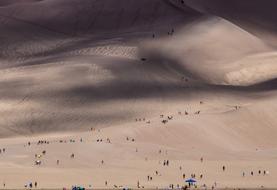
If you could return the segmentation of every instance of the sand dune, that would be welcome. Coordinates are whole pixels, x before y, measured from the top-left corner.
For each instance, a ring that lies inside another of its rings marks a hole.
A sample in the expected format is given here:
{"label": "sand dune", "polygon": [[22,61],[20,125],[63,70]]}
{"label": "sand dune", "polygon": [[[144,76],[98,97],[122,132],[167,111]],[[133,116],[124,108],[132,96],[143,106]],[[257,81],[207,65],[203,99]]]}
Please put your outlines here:
{"label": "sand dune", "polygon": [[277,3],[273,0],[268,0],[264,2],[257,0],[248,0],[242,1],[238,0],[225,2],[218,0],[207,0],[209,1],[201,0],[184,0],[185,4],[182,6],[189,6],[201,12],[217,15],[226,19],[232,22],[246,30],[256,35],[257,35],[268,43],[272,45],[276,46],[276,38],[275,40],[276,32],[276,12],[274,9]]}
{"label": "sand dune", "polygon": [[194,78],[203,80],[204,82],[221,85],[246,86],[251,85],[270,80],[275,79],[277,75],[275,67],[276,67],[275,61],[276,59],[275,50],[255,36],[228,22],[219,18],[209,18],[191,24],[185,27],[172,37],[157,41],[149,42],[141,49],[152,56],[153,56],[153,59],[163,57],[159,61],[163,59],[175,62],[179,66],[177,71],[184,72],[179,74],[185,74],[189,73]]}
{"label": "sand dune", "polygon": [[[275,45],[274,2],[263,3],[259,1],[238,1],[192,0],[68,0],[20,1],[6,0],[0,2],[0,148],[7,148],[6,153],[0,153],[0,182],[6,183],[6,188],[22,188],[27,181],[39,181],[39,188],[53,188],[70,187],[75,184],[98,188],[114,188],[114,184],[136,188],[138,180],[146,188],[168,188],[169,183],[184,185],[183,174],[187,177],[196,172],[199,185],[207,184],[210,189],[216,181],[219,188],[232,187],[258,188],[262,186],[270,188],[277,187],[276,146],[276,123],[277,55]],[[42,166],[35,166],[35,154],[40,154],[44,150],[48,151],[42,158]],[[42,139],[50,142],[49,144],[35,145]],[[164,167],[162,161],[170,160],[170,167]],[[258,174],[258,170],[267,171],[266,175]],[[153,181],[147,181],[147,175],[153,176]],[[222,165],[227,165],[227,172],[222,171]],[[71,153],[75,153],[75,159],[70,159]],[[200,162],[200,157],[204,157],[205,163]],[[154,175],[157,169],[161,175]],[[255,172],[254,176],[249,175],[251,171]],[[246,176],[242,177],[242,172],[246,172]],[[204,174],[204,178],[200,179],[200,174]],[[69,143],[73,138],[76,143]],[[108,137],[112,143],[106,142]],[[105,160],[105,164],[101,164],[101,160]]]}
{"label": "sand dune", "polygon": [[3,0],[0,2],[0,6],[9,6],[17,4],[26,3],[33,3],[38,2],[43,0]]}

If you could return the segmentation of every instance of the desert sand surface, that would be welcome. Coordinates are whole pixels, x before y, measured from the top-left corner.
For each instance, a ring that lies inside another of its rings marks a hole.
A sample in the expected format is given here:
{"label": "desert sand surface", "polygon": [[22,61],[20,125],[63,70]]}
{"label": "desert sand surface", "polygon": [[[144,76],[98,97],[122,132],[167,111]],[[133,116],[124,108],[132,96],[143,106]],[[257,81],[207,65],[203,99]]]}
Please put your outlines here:
{"label": "desert sand surface", "polygon": [[0,189],[23,189],[26,184],[38,182],[36,188],[55,189],[77,185],[95,189],[113,189],[127,187],[136,189],[179,188],[186,185],[185,181],[195,175],[198,189],[248,188],[277,188],[277,57],[277,47],[275,1],[246,0],[242,1],[198,0],[68,0],[2,0],[0,6]]}

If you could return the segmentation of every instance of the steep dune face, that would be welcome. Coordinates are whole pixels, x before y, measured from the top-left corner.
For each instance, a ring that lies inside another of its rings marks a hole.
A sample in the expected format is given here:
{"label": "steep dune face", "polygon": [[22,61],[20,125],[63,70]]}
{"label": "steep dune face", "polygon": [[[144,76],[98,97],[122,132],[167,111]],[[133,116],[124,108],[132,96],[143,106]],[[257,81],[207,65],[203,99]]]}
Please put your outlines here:
{"label": "steep dune face", "polygon": [[[179,1],[143,0],[93,0],[46,0],[32,3],[14,3],[0,8],[1,50],[1,88],[2,98],[1,113],[6,116],[1,120],[2,127],[2,136],[18,134],[26,134],[41,133],[68,130],[86,130],[90,125],[102,127],[133,121],[135,117],[150,117],[168,109],[172,111],[169,107],[176,104],[194,102],[209,96],[211,92],[221,93],[225,95],[229,93],[243,95],[248,93],[259,93],[269,90],[275,90],[276,86],[264,87],[257,84],[276,79],[276,56],[275,49],[267,44],[263,40],[237,25],[217,16],[211,16],[212,12],[204,9],[205,3],[195,4],[191,2],[179,5]],[[221,3],[215,3],[213,7],[221,7]],[[173,110],[182,108],[173,106]],[[186,83],[183,78],[189,79]],[[145,57],[146,61],[140,59]]]}
{"label": "steep dune face", "polygon": [[[151,39],[154,33],[158,38],[165,35],[172,29],[199,17],[196,11],[189,10],[185,12],[172,6],[166,1],[129,1],[124,0],[116,1],[97,1],[85,0],[81,1],[71,0],[48,0],[35,3],[17,4],[1,8],[1,33],[5,36],[1,40],[1,64],[2,70],[1,83],[2,101],[1,110],[5,116],[1,122],[1,136],[20,134],[28,134],[63,131],[76,131],[85,130],[93,126],[103,127],[123,123],[127,121],[133,121],[135,116],[152,114],[159,110],[163,109],[159,104],[161,98],[154,98],[158,94],[162,97],[167,97],[180,89],[174,75],[168,74],[164,68],[153,68],[142,65],[140,59],[137,55],[137,43],[142,39]],[[149,105],[142,104],[144,99],[153,99],[153,105],[150,100]],[[169,76],[169,81],[162,78],[164,74]],[[173,92],[164,90],[168,88],[173,89]],[[7,113],[15,113],[16,117]]]}
{"label": "steep dune face", "polygon": [[112,1],[107,0],[101,1],[82,0],[81,2],[76,0],[47,0],[39,3],[25,4],[15,4],[14,6],[1,9],[1,14],[10,18],[14,18],[58,32],[70,35],[73,35],[85,33],[93,34],[114,33],[118,32],[144,30],[146,32],[162,27],[163,22],[169,22],[173,25],[185,19],[189,19],[197,13],[191,9],[184,11],[179,11],[169,5],[167,1],[154,0],[150,1],[145,0],[139,1],[132,0],[128,1],[124,0]]}
{"label": "steep dune face", "polygon": [[261,1],[257,0],[250,0],[238,1],[240,0],[226,1],[225,2],[218,0],[184,0],[185,3],[183,5],[192,7],[197,10],[201,12],[206,13],[217,15],[223,17],[227,19],[233,19],[242,22],[242,23],[251,22],[256,25],[257,29],[259,27],[263,28],[264,27],[268,27],[268,29],[276,29],[275,23],[277,18],[276,12],[274,8],[277,4],[276,5],[276,1],[272,0]]}
{"label": "steep dune face", "polygon": [[0,2],[0,6],[6,6],[18,4],[25,3],[32,3],[42,1],[44,0],[1,0]]}
{"label": "steep dune face", "polygon": [[[209,18],[195,22],[179,31],[176,35],[162,39],[164,40],[148,42],[146,44],[142,49],[146,51],[142,54],[147,54],[154,59],[157,57],[162,57],[161,61],[164,59],[170,60],[179,65],[177,70],[184,75],[188,73],[193,77],[207,83],[221,85],[246,86],[252,85],[274,79],[277,77],[277,73],[276,71],[277,65],[275,64],[277,57],[274,49],[269,46],[260,39],[235,25],[225,20],[215,17],[209,17]],[[171,65],[170,61],[167,65]]]}
{"label": "steep dune face", "polygon": [[174,27],[180,26],[199,17],[200,14],[188,8],[186,11],[174,8],[166,1],[155,0],[151,1],[134,1],[136,0],[128,1],[124,0],[114,1],[105,0],[101,1],[82,0],[81,2],[76,0],[48,0],[29,4],[16,3],[9,6],[0,8],[1,49],[0,52],[2,60],[1,66],[7,67],[21,64],[29,59],[35,58],[39,54],[45,57],[48,52],[59,52],[64,49],[66,50],[71,49],[78,45],[117,37],[125,40],[135,38],[150,38],[154,32],[156,36],[166,35],[167,31]]}
{"label": "steep dune face", "polygon": [[[190,75],[207,83],[223,85],[242,86],[247,86],[275,79],[277,75],[276,70],[276,53],[275,42],[276,36],[274,33],[275,20],[277,16],[272,8],[276,2],[270,1],[266,3],[259,1],[228,1],[226,2],[213,0],[207,1],[189,1],[171,0],[170,2],[176,6],[186,9],[190,7],[206,15],[203,20],[197,21],[183,28],[180,33],[169,39],[147,43],[145,53],[149,53],[153,58],[161,56],[178,64],[177,70],[181,73],[185,74],[189,73]],[[210,15],[215,15],[220,17],[214,17]]]}
{"label": "steep dune face", "polygon": [[277,19],[277,15],[275,9],[276,5],[277,5],[276,1],[272,0],[261,1],[257,0],[246,0],[242,1],[238,0],[230,1],[210,0],[204,1],[206,0],[184,0],[185,4],[183,5],[192,7],[197,10],[201,12],[210,14],[217,15],[224,18],[257,35],[261,38],[265,40],[269,43],[275,46],[277,45],[277,42],[275,38],[277,31],[276,23]]}

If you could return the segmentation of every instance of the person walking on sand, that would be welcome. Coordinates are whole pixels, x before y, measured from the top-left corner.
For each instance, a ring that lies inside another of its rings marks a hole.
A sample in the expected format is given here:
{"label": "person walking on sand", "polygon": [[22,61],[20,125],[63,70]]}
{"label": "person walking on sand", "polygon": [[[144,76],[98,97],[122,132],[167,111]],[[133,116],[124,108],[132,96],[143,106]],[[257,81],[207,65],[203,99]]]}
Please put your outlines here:
{"label": "person walking on sand", "polygon": [[222,167],[223,171],[223,173],[226,169],[226,167],[225,166]]}
{"label": "person walking on sand", "polygon": [[72,153],[71,156],[72,160],[75,156],[74,153]]}

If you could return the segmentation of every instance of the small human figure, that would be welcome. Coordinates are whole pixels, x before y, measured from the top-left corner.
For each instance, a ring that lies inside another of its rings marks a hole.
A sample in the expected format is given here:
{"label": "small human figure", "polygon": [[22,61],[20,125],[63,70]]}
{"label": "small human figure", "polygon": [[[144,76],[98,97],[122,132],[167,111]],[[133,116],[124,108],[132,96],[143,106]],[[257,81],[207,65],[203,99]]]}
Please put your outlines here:
{"label": "small human figure", "polygon": [[76,156],[72,153],[71,156],[72,159]]}

